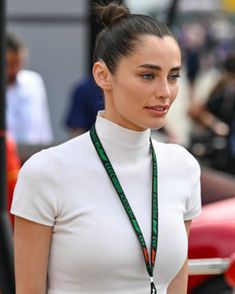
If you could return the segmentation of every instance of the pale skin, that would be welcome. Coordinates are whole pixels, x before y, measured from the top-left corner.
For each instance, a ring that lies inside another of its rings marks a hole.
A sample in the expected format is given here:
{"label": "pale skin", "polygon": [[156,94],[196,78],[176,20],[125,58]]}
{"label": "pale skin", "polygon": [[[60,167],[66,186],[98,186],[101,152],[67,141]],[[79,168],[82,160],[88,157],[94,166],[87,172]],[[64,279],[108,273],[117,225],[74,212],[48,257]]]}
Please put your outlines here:
{"label": "pale skin", "polygon": [[[181,57],[179,47],[173,38],[169,37],[160,38],[153,36],[144,36],[130,56],[121,58],[115,72],[111,73],[103,61],[99,61],[94,64],[93,71],[94,77],[97,83],[103,90],[105,98],[105,108],[104,117],[122,126],[136,131],[140,131],[150,128],[159,128],[163,126],[165,121],[166,115],[178,92],[178,80],[181,64]],[[48,259],[50,252],[50,246],[52,235],[52,228],[47,226],[42,225],[17,217],[15,219],[15,244],[16,294],[46,294],[46,283],[48,267]],[[168,294],[186,294],[187,290],[187,259],[183,267],[171,283],[168,290]],[[190,222],[185,222],[186,232],[189,234]]]}
{"label": "pale skin", "polygon": [[46,294],[46,283],[48,263],[48,258],[49,254],[52,231],[51,227],[46,226],[29,221],[19,217],[15,217],[14,239],[15,257],[16,292],[18,294]]}
{"label": "pale skin", "polygon": [[[177,96],[178,90],[178,81],[181,65],[181,56],[179,48],[174,39],[170,37],[159,38],[154,36],[146,36],[141,39],[140,44],[136,47],[134,52],[130,56],[122,58],[119,63],[115,74],[111,74],[107,67],[103,61],[99,61],[94,64],[93,73],[96,82],[103,90],[105,98],[105,110],[104,117],[124,127],[138,131],[142,131],[148,128],[158,129],[164,125],[167,113],[171,105]],[[162,112],[157,108],[161,106],[165,107]]]}

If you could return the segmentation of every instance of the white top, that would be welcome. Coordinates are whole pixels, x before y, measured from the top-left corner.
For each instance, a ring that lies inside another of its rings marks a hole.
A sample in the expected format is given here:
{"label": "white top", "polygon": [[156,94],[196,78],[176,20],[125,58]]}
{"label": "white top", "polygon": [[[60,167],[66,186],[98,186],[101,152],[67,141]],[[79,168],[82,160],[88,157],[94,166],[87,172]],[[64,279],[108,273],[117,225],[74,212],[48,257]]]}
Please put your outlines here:
{"label": "white top", "polygon": [[7,87],[6,96],[6,118],[8,131],[13,136],[17,143],[36,144],[47,144],[51,143],[53,139],[49,116],[46,93],[44,83],[40,75],[36,72],[25,70],[21,70],[17,75],[17,79],[15,84]]}
{"label": "white top", "polygon": [[[53,226],[52,242],[49,260],[48,281],[48,294],[55,294],[99,294],[103,293],[124,294],[137,294],[150,293],[150,280],[147,273],[141,248],[128,217],[92,144],[88,132],[63,144],[40,152],[27,161],[21,170],[15,192],[11,213],[47,226]],[[200,182],[199,177],[200,171],[198,163],[184,148],[177,145],[154,142],[158,165],[159,219],[159,237],[154,278],[159,294],[166,294],[167,286],[182,266],[187,254],[187,238],[183,221],[196,217],[200,212]],[[149,140],[150,131],[138,132],[132,131],[119,126],[99,116],[96,122],[97,132],[136,216],[145,238],[148,248],[150,248],[151,230],[151,204],[152,164]]]}

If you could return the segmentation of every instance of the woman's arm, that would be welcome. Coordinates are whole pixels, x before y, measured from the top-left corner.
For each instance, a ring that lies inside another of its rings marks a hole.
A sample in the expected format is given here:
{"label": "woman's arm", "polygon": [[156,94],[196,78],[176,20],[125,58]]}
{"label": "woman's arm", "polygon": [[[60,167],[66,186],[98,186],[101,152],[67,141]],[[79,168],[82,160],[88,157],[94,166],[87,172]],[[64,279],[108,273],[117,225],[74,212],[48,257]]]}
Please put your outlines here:
{"label": "woman's arm", "polygon": [[36,223],[19,217],[15,217],[14,242],[15,265],[16,285],[16,294],[46,294],[46,289],[47,275],[48,261],[50,246],[52,227],[47,226]]}
{"label": "woman's arm", "polygon": [[[181,270],[180,271],[172,281],[169,286],[168,289],[167,294],[186,294],[187,292],[188,271],[188,258],[186,258],[185,262]],[[188,237],[189,235],[191,221],[185,221],[185,226],[187,233]]]}

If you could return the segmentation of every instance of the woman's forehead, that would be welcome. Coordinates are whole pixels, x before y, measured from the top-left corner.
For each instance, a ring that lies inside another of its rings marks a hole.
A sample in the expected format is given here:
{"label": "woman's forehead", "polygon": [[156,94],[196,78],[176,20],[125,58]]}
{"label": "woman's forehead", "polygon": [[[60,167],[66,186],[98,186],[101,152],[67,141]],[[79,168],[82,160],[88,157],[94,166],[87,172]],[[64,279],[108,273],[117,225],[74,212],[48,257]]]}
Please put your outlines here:
{"label": "woman's forehead", "polygon": [[174,38],[167,36],[160,38],[156,36],[147,35],[140,38],[136,44],[133,50],[127,57],[123,58],[123,62],[132,64],[136,64],[136,66],[140,66],[142,64],[151,64],[156,65],[161,67],[165,65],[172,67],[177,67],[181,66],[181,54],[179,46]]}

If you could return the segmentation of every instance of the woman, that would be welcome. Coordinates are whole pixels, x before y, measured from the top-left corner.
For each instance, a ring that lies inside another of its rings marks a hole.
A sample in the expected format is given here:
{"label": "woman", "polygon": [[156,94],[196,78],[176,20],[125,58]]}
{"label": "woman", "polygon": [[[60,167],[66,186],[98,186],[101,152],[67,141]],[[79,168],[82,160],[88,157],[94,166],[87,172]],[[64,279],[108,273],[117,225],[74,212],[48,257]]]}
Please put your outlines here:
{"label": "woman", "polygon": [[130,14],[127,8],[114,2],[98,9],[105,28],[98,36],[95,48],[93,74],[96,82],[103,91],[105,99],[105,110],[99,113],[94,127],[89,132],[61,145],[41,152],[32,157],[22,168],[15,193],[12,211],[16,216],[15,225],[15,253],[17,294],[38,293],[60,294],[65,293],[120,293],[140,294],[147,293],[170,294],[186,294],[187,280],[187,240],[191,219],[197,216],[200,210],[199,166],[195,159],[182,147],[150,141],[150,128],[158,129],[163,126],[167,113],[177,94],[181,63],[180,49],[170,30],[165,26],[146,16]]}

